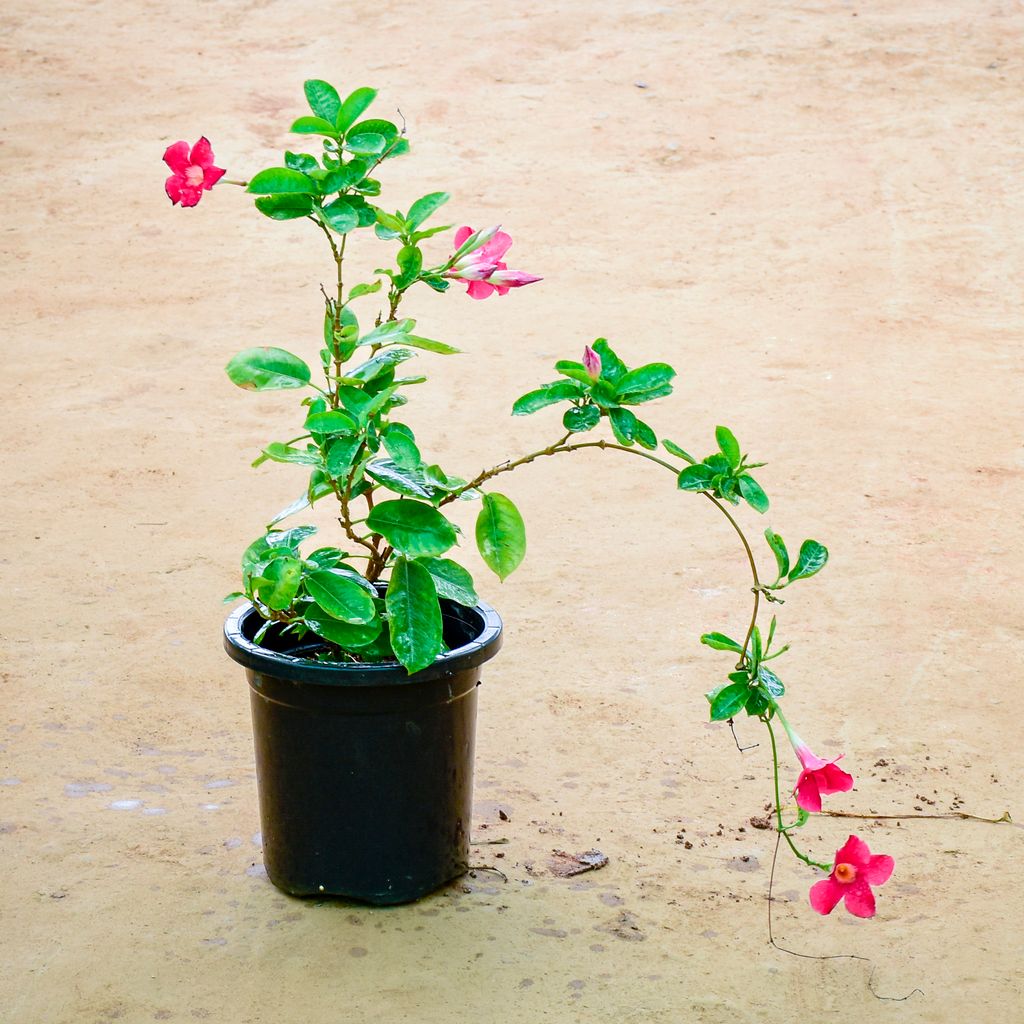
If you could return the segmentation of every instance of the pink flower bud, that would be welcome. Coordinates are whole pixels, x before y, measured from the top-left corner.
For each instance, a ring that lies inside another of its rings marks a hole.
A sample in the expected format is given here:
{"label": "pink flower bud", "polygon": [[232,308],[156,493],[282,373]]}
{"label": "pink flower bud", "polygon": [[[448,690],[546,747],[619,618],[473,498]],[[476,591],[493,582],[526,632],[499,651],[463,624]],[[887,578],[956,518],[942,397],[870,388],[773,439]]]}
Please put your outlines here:
{"label": "pink flower bud", "polygon": [[601,375],[602,365],[600,357],[589,345],[585,347],[583,357],[583,364],[587,372],[591,379],[596,381]]}

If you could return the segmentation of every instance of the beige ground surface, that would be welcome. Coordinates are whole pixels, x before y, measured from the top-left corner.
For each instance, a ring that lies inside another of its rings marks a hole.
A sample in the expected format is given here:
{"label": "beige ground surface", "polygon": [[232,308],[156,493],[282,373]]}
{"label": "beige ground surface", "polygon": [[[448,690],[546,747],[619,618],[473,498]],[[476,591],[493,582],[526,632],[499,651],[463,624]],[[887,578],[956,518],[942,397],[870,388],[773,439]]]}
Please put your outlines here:
{"label": "beige ground surface", "polygon": [[[590,455],[535,466],[504,484],[529,519],[530,556],[507,584],[477,580],[507,621],[507,647],[485,672],[478,746],[478,834],[510,840],[477,856],[504,867],[413,906],[388,911],[285,899],[262,877],[245,682],[220,649],[221,594],[234,587],[237,552],[301,484],[289,467],[247,468],[260,443],[289,435],[291,398],[237,392],[220,368],[240,346],[270,342],[314,353],[325,255],[310,228],[264,222],[235,188],[219,187],[193,212],[172,209],[162,194],[164,145],[207,133],[221,162],[240,175],[274,161],[308,76],[381,87],[381,111],[402,106],[416,152],[385,175],[395,204],[448,186],[457,223],[503,222],[517,237],[513,264],[545,275],[544,284],[486,303],[428,295],[416,303],[425,331],[468,349],[409,414],[441,463],[468,472],[554,437],[555,416],[509,421],[509,402],[599,333],[613,338],[629,361],[665,357],[681,369],[678,392],[651,416],[658,429],[703,453],[720,421],[771,463],[760,475],[775,500],[768,521],[792,541],[815,535],[832,547],[832,565],[782,608],[791,709],[803,732],[825,750],[845,750],[859,787],[832,806],[879,813],[957,809],[1024,820],[1020,742],[1021,406],[1021,6],[1016,3],[672,3],[366,4],[357,24],[344,5],[225,0],[195,5],[8,0],[3,9],[2,231],[4,600],[0,769],[0,1019],[6,1024],[178,1021],[272,1024],[395,1021],[537,1022],[1022,1021],[1021,831],[1015,827],[902,820],[859,829],[898,862],[874,921],[816,917],[805,904],[810,871],[780,860],[775,918],[779,943],[806,954],[854,953],[873,961],[799,959],[768,946],[764,914],[772,834],[750,828],[770,790],[765,747],[738,755],[725,728],[706,724],[703,697],[723,659],[695,643],[705,629],[742,630],[749,594],[740,550],[713,510],[625,460]],[[595,847],[611,857],[604,871],[569,881],[544,876],[551,850]],[[807,837],[825,856],[847,835],[849,822],[824,820]]]}

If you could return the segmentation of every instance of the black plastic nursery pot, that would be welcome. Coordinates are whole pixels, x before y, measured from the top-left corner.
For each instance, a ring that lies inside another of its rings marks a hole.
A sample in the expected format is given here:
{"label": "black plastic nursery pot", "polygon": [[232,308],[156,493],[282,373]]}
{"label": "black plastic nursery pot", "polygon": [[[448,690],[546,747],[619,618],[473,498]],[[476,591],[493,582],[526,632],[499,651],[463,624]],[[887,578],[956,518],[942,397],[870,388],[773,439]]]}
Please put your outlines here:
{"label": "black plastic nursery pot", "polygon": [[273,627],[258,645],[252,639],[264,621],[250,605],[241,606],[225,623],[225,647],[230,657],[245,667],[250,689],[264,862],[270,881],[291,895],[335,895],[379,905],[412,902],[467,871],[471,819],[476,708],[481,666],[501,648],[502,623],[496,612],[484,604],[469,608],[441,599],[447,653],[412,676],[396,662],[386,665],[326,663],[313,658],[317,645],[283,636]]}

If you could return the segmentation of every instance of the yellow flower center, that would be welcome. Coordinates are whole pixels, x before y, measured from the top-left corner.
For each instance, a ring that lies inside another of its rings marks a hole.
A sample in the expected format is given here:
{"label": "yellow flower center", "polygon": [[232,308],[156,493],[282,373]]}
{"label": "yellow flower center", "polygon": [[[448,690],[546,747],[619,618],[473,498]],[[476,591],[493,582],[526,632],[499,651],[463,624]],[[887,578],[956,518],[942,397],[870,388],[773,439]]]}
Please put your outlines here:
{"label": "yellow flower center", "polygon": [[204,169],[198,165],[192,165],[187,168],[185,176],[189,185],[193,186],[197,186],[203,183],[205,175]]}
{"label": "yellow flower center", "polygon": [[857,870],[854,865],[847,863],[839,863],[835,869],[835,876],[836,880],[842,883],[847,884],[851,882],[856,878]]}

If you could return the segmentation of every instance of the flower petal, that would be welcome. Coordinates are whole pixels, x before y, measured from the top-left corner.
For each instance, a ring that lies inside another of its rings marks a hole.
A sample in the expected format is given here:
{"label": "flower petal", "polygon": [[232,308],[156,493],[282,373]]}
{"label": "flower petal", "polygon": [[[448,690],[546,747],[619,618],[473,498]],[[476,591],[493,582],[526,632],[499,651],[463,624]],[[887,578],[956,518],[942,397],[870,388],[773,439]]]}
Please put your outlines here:
{"label": "flower petal", "polygon": [[204,179],[202,185],[204,189],[209,190],[221,179],[227,170],[210,165],[204,168]]}
{"label": "flower petal", "polygon": [[196,206],[202,197],[203,191],[201,186],[196,187],[183,184],[180,191],[180,202],[182,207],[192,207]]}
{"label": "flower petal", "polygon": [[820,914],[828,916],[842,898],[845,886],[831,878],[827,878],[815,883],[809,891],[809,900],[812,908]]}
{"label": "flower petal", "polygon": [[894,859],[887,855],[873,855],[866,866],[862,868],[863,876],[870,885],[881,885],[888,881],[894,871]]}
{"label": "flower petal", "polygon": [[485,281],[472,281],[468,283],[467,292],[469,296],[475,299],[484,299],[491,295],[495,289],[494,286]]}
{"label": "flower petal", "polygon": [[184,174],[189,164],[189,153],[190,149],[188,143],[183,140],[179,140],[167,148],[164,154],[163,159],[170,169],[177,174]]}
{"label": "flower petal", "polygon": [[177,175],[173,175],[168,177],[165,183],[165,189],[166,193],[171,200],[172,204],[176,204],[180,201],[184,182],[184,177]]}
{"label": "flower petal", "polygon": [[462,226],[456,232],[454,242],[456,249],[460,247],[473,233],[473,229],[468,226]]}
{"label": "flower petal", "polygon": [[499,230],[490,240],[477,251],[479,259],[485,259],[491,262],[499,262],[511,246],[513,241],[510,235]]}
{"label": "flower petal", "polygon": [[849,863],[861,870],[869,865],[871,855],[868,845],[856,835],[850,835],[846,843],[835,855],[835,863]]}
{"label": "flower petal", "polygon": [[862,918],[869,918],[874,916],[876,911],[875,898],[871,887],[864,877],[859,877],[845,887],[844,897],[846,909],[855,916]]}
{"label": "flower petal", "polygon": [[851,791],[854,784],[853,776],[839,768],[833,761],[825,765],[817,774],[819,790],[824,795]]}
{"label": "flower petal", "polygon": [[210,142],[204,135],[196,143],[192,148],[190,158],[190,162],[200,166],[205,169],[213,165],[214,156]]}
{"label": "flower petal", "polygon": [[801,772],[794,790],[798,807],[812,813],[820,813],[822,808],[821,796],[816,775],[812,772],[806,770]]}

